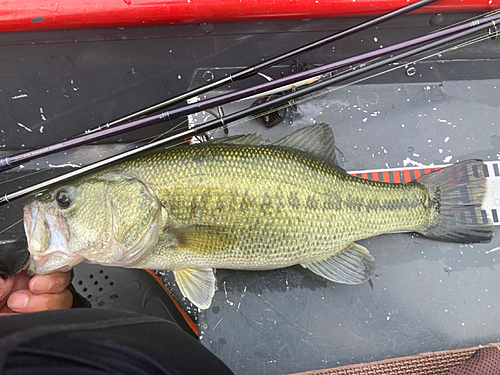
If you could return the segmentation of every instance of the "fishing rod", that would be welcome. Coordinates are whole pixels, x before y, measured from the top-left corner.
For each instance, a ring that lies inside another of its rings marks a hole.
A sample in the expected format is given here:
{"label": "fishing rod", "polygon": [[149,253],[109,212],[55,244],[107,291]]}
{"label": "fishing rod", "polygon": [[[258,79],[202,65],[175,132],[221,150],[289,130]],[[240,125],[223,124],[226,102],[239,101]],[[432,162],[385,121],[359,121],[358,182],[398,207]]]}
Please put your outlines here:
{"label": "fishing rod", "polygon": [[207,92],[224,85],[248,78],[267,68],[287,60],[294,58],[330,43],[341,39],[384,22],[403,14],[413,11],[439,0],[420,0],[413,3],[384,14],[337,33],[328,36],[275,57],[245,68],[213,82],[188,91],[175,97],[148,107],[105,124],[85,133],[92,132],[147,115],[157,112],[196,96]]}
{"label": "fishing rod", "polygon": [[[48,146],[0,158],[0,171],[12,168],[34,159],[107,138],[152,125],[197,112],[211,107],[209,103],[203,109],[197,109],[196,105],[191,108],[181,107],[175,113],[163,112],[158,116],[146,117],[144,121],[144,116],[160,111],[168,107],[226,84],[247,78],[264,69],[286,60],[293,58],[317,48],[388,20],[439,0],[420,0],[411,4],[362,23],[340,32],[326,37],[273,58],[246,68],[214,82],[186,92],[169,100],[159,103],[134,113],[123,117],[71,138]],[[349,61],[332,69],[337,69],[357,62]],[[298,78],[290,78],[288,82],[298,82]],[[279,80],[275,80],[274,88],[279,87]],[[244,93],[238,100],[245,97]],[[217,105],[227,104],[222,102]],[[133,121],[142,117],[143,119]]]}
{"label": "fishing rod", "polygon": [[469,28],[444,38],[373,63],[323,81],[298,91],[290,93],[264,103],[212,120],[194,128],[178,132],[168,137],[123,153],[108,158],[82,168],[40,183],[13,193],[7,194],[0,198],[0,205],[2,205],[42,190],[54,184],[63,182],[119,161],[165,144],[171,142],[202,134],[243,118],[256,115],[302,96],[309,94],[337,83],[354,77],[409,57],[432,49],[444,44],[452,42],[478,32],[485,29],[494,28],[496,23],[500,21],[500,14],[485,17],[471,21]]}

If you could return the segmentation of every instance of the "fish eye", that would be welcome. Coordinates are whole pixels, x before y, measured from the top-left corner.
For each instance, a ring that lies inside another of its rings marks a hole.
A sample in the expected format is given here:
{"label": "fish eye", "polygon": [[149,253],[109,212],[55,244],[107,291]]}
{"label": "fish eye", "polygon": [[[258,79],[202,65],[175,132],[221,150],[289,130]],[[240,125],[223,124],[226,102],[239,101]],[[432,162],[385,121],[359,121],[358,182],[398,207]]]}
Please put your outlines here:
{"label": "fish eye", "polygon": [[61,190],[56,193],[56,201],[59,207],[65,209],[69,207],[71,203],[71,199],[70,195],[67,191],[63,190]]}

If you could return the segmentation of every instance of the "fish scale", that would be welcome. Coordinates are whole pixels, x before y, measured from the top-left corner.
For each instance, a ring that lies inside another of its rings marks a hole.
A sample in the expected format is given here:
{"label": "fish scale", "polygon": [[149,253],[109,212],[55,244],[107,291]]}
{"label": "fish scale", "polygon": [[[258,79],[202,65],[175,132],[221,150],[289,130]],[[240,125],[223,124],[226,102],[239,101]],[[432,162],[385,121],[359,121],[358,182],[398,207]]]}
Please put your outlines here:
{"label": "fish scale", "polygon": [[333,164],[315,157],[306,152],[285,147],[200,144],[173,149],[163,153],[138,159],[123,165],[122,169],[125,174],[136,174],[138,179],[147,181],[154,168],[157,177],[147,184],[162,201],[167,203],[170,216],[179,225],[196,223],[228,228],[236,239],[230,243],[206,243],[205,247],[215,249],[212,254],[201,257],[195,252],[177,252],[159,248],[139,265],[144,268],[174,262],[173,268],[207,265],[224,268],[259,269],[282,267],[331,256],[356,240],[382,233],[425,228],[430,223],[431,208],[423,205],[426,194],[425,188],[414,184],[394,185],[351,177]]}
{"label": "fish scale", "polygon": [[367,280],[374,274],[374,259],[367,250],[354,242],[380,234],[401,231],[416,231],[435,239],[459,242],[488,242],[493,234],[493,224],[482,210],[488,187],[483,162],[478,160],[465,161],[422,177],[418,181],[402,184],[373,181],[349,175],[336,164],[333,135],[329,125],[319,124],[298,130],[273,144],[255,135],[238,136],[189,146],[175,147],[124,162],[50,190],[25,205],[25,228],[32,257],[29,272],[39,274],[68,269],[82,260],[125,267],[172,270],[182,293],[200,308],[208,308],[215,292],[214,268],[257,270],[274,269],[298,264],[331,281],[356,285]]}

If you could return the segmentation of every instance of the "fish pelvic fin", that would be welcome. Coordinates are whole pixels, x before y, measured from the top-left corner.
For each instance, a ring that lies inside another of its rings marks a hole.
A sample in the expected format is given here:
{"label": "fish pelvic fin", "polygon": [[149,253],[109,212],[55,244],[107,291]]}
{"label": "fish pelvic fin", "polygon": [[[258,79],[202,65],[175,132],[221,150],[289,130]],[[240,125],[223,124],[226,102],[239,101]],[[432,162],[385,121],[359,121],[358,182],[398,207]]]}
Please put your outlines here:
{"label": "fish pelvic fin", "polygon": [[184,268],[173,271],[175,279],[183,295],[187,298],[200,309],[208,309],[210,306],[215,292],[216,282],[215,274],[213,268],[204,269]]}
{"label": "fish pelvic fin", "polygon": [[466,160],[424,176],[417,180],[417,183],[424,185],[428,190],[433,211],[432,220],[428,229],[420,232],[426,236],[436,239],[451,242],[468,243],[489,242],[493,236],[494,228],[493,223],[482,209],[487,190],[487,180],[485,174],[486,165],[480,160]]}
{"label": "fish pelvic fin", "polygon": [[318,275],[330,281],[347,284],[359,284],[365,282],[373,275],[375,268],[374,258],[370,254],[366,248],[355,243],[352,243],[341,251],[330,257],[314,262],[301,265]]}

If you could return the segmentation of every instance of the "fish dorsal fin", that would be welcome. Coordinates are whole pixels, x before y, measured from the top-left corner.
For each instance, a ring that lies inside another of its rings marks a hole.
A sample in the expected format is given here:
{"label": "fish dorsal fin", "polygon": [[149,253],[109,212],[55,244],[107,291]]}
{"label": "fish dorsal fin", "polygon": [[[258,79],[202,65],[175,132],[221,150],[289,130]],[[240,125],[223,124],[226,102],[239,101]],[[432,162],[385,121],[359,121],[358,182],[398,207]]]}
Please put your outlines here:
{"label": "fish dorsal fin", "polygon": [[213,144],[234,144],[252,146],[256,146],[267,145],[272,144],[268,140],[264,140],[261,135],[259,135],[255,134],[249,134],[232,136],[223,138],[218,138],[213,140],[207,141]]}
{"label": "fish dorsal fin", "polygon": [[306,264],[302,264],[303,267],[308,269],[320,276],[331,281],[346,284],[359,284],[368,280],[373,274],[375,268],[374,259],[369,253],[367,249],[360,245],[353,243],[340,252],[328,258],[318,261]]}
{"label": "fish dorsal fin", "polygon": [[216,278],[213,269],[209,268],[205,269],[185,268],[173,271],[174,277],[183,295],[187,298],[200,309],[208,309],[211,304],[215,292]]}
{"label": "fish dorsal fin", "polygon": [[302,128],[281,139],[274,143],[274,145],[294,148],[311,153],[320,158],[327,160],[336,165],[338,165],[337,159],[335,153],[335,142],[332,130],[328,124],[322,123]]}

